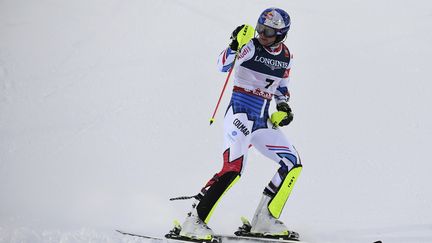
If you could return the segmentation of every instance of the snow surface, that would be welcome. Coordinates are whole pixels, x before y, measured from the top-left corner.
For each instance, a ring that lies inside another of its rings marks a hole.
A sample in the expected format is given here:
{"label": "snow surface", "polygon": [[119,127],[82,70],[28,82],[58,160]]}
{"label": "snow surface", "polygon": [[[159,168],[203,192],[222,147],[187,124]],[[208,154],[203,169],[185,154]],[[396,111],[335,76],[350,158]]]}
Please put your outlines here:
{"label": "snow surface", "polygon": [[[304,170],[281,218],[309,242],[359,243],[376,241],[402,243],[432,242],[431,148],[432,124],[431,108],[432,4],[430,0],[392,0],[262,1],[254,0],[232,1],[153,0],[0,0],[0,242],[143,242],[137,239],[116,235],[114,228],[160,236],[169,230],[173,219],[183,220],[190,205],[190,201],[170,202],[169,197],[195,194],[221,166],[223,109],[228,103],[230,92],[226,93],[214,125],[207,125],[226,76],[216,70],[216,57],[228,43],[231,30],[243,23],[254,24],[260,12],[268,6],[285,8],[293,19],[287,43],[294,55],[291,89],[295,121],[284,130],[302,155]],[[240,223],[240,215],[251,218],[264,187],[278,168],[252,148],[243,177],[221,201],[209,225],[217,232],[229,235]]]}

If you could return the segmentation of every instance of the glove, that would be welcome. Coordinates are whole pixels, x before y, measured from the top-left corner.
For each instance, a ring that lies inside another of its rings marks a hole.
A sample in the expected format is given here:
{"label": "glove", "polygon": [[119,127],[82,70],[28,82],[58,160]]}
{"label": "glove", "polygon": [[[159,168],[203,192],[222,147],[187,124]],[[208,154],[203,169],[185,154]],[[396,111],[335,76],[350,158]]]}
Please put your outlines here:
{"label": "glove", "polygon": [[291,109],[288,104],[289,103],[284,102],[277,104],[277,107],[276,107],[278,111],[273,113],[271,116],[271,121],[273,125],[274,128],[281,126],[285,126],[289,124],[290,124],[293,119],[293,114]]}
{"label": "glove", "polygon": [[288,113],[281,111],[276,111],[278,112],[274,112],[271,116],[271,121],[272,123],[274,128],[281,126],[285,126],[289,124],[290,124],[293,119],[293,115],[292,113]]}
{"label": "glove", "polygon": [[234,51],[238,51],[254,37],[255,30],[252,26],[243,24],[244,25],[239,26],[232,32],[231,37],[231,42],[229,45],[230,49]]}
{"label": "glove", "polygon": [[240,31],[244,26],[244,23],[243,25],[236,27],[236,28],[232,33],[230,39],[231,39],[231,43],[229,45],[230,49],[234,51],[237,51],[238,50],[238,46],[239,44],[237,40],[237,36]]}
{"label": "glove", "polygon": [[287,113],[291,113],[292,111],[289,105],[287,104],[289,103],[283,102],[279,103],[278,103],[276,107],[277,110],[279,111],[283,111]]}

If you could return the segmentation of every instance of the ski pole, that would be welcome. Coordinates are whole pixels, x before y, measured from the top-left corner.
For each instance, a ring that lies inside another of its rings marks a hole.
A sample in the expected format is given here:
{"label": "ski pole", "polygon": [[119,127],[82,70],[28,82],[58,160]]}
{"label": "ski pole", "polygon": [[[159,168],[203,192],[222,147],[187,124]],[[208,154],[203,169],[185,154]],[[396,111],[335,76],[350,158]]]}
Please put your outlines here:
{"label": "ski pole", "polygon": [[229,79],[232,72],[234,68],[235,61],[237,57],[237,53],[235,57],[235,58],[232,64],[232,66],[228,74],[226,79],[222,90],[217,103],[212,116],[210,119],[210,125],[212,125],[215,119],[215,116],[219,106],[221,100],[227,85]]}
{"label": "ski pole", "polygon": [[[243,25],[239,27],[242,27],[237,33],[235,37],[238,43],[238,48],[235,49],[239,50],[251,40],[254,36],[255,31],[253,27],[252,26],[247,24],[243,24]],[[216,113],[225,90],[229,79],[232,72],[234,68],[235,61],[237,58],[238,53],[236,51],[236,54],[230,70],[225,81],[225,83],[222,90],[212,116],[210,119],[210,126],[214,122]]]}

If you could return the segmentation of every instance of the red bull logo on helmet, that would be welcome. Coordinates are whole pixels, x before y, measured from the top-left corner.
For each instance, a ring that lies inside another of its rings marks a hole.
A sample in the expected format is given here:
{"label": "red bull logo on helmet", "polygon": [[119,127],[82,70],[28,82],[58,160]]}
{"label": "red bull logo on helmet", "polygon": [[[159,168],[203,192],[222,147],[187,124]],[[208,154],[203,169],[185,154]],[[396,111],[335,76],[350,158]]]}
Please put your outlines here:
{"label": "red bull logo on helmet", "polygon": [[272,20],[274,16],[272,12],[266,12],[265,14],[265,18],[268,20]]}
{"label": "red bull logo on helmet", "polygon": [[272,10],[273,11],[265,12],[263,17],[265,18],[264,23],[268,26],[272,27],[277,28],[283,27],[283,23],[281,17],[279,13],[275,12]]}

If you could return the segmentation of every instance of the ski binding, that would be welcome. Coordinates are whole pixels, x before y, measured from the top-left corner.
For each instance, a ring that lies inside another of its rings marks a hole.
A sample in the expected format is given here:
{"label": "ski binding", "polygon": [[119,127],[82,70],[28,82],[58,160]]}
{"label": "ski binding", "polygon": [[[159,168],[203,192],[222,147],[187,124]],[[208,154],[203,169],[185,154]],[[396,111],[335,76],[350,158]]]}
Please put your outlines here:
{"label": "ski binding", "polygon": [[252,233],[251,230],[252,227],[248,219],[244,217],[241,217],[241,218],[243,225],[239,227],[237,231],[234,233],[236,236],[243,237],[261,239],[265,239],[281,241],[281,242],[286,241],[299,241],[299,234],[296,232],[292,231],[288,231],[287,234],[281,235],[276,235],[257,233]]}

